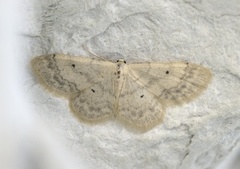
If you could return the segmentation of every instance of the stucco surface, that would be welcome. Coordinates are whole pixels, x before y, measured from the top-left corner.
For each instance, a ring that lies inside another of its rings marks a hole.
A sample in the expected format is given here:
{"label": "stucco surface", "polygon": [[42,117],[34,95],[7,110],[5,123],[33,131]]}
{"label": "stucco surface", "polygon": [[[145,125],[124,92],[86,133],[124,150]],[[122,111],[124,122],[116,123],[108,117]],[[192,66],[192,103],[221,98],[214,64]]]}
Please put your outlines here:
{"label": "stucco surface", "polygon": [[[23,61],[29,75],[25,80],[25,91],[30,103],[33,107],[35,113],[39,115],[60,137],[66,148],[71,150],[77,159],[85,162],[89,168],[110,169],[134,168],[157,169],[202,169],[217,168],[233,149],[239,148],[240,132],[240,36],[240,2],[236,0],[179,0],[175,1],[163,0],[151,0],[147,1],[131,0],[106,0],[90,1],[63,0],[59,1],[41,1],[24,6],[25,14],[23,18],[27,26],[20,29],[20,35],[24,41],[23,45],[27,54]],[[211,69],[213,76],[212,82],[200,97],[185,105],[168,109],[162,124],[145,133],[135,133],[127,129],[119,122],[113,120],[93,126],[81,123],[76,120],[69,110],[68,103],[65,99],[56,97],[44,91],[32,74],[29,64],[30,60],[35,56],[52,53],[62,53],[75,56],[96,57],[113,60],[124,59],[129,62],[140,61],[187,61],[202,65]]]}

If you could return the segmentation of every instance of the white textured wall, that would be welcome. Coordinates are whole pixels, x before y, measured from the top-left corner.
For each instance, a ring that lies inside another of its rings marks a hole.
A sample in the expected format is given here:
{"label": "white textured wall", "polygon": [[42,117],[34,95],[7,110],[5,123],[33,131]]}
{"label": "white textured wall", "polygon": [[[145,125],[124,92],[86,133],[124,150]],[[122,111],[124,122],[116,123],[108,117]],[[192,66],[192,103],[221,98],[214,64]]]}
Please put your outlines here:
{"label": "white textured wall", "polygon": [[[28,104],[32,106],[32,112],[41,118],[45,127],[54,132],[62,145],[78,160],[85,163],[87,168],[114,169],[132,168],[157,169],[206,169],[217,168],[226,158],[231,151],[239,148],[240,127],[240,0],[179,0],[175,1],[161,0],[90,0],[86,1],[80,0],[45,1],[30,3],[26,1],[22,5],[23,18],[20,18],[24,25],[19,27],[19,33],[21,40],[21,47],[25,54],[18,60],[26,74],[20,79],[24,94],[28,99]],[[80,123],[73,117],[69,110],[67,101],[61,98],[57,98],[43,90],[31,73],[29,65],[30,59],[36,56],[51,53],[61,53],[79,56],[92,57],[96,56],[111,59],[123,58],[128,61],[187,61],[203,65],[210,68],[214,76],[212,82],[204,93],[192,102],[182,106],[168,109],[162,124],[143,134],[130,132],[116,120],[93,126]]]}

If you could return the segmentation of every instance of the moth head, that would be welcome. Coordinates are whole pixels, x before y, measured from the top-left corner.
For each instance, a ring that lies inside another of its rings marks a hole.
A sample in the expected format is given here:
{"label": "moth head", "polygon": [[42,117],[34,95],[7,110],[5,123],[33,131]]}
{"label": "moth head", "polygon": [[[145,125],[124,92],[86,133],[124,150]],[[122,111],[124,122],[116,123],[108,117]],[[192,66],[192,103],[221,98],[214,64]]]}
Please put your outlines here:
{"label": "moth head", "polygon": [[126,61],[124,59],[120,59],[116,61],[118,62],[116,63],[122,63],[126,64]]}

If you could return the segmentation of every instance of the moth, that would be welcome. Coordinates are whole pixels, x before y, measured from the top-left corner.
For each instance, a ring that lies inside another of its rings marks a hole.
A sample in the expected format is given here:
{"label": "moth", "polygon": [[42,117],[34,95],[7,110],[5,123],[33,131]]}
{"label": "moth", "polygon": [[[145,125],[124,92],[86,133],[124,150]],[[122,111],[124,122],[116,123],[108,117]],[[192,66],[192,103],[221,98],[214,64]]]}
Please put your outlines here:
{"label": "moth", "polygon": [[108,117],[113,116],[135,127],[142,129],[150,128],[160,123],[164,116],[165,108],[169,106],[180,105],[189,102],[201,94],[204,89],[206,89],[212,77],[211,71],[203,66],[187,62],[149,63],[127,63],[123,60],[119,60],[115,62],[103,60],[96,58],[75,57],[59,54],[51,54],[37,57],[33,59],[31,63],[34,71],[40,83],[50,91],[58,95],[63,96],[69,100],[69,106],[72,112],[80,119],[87,122],[97,122]]}

